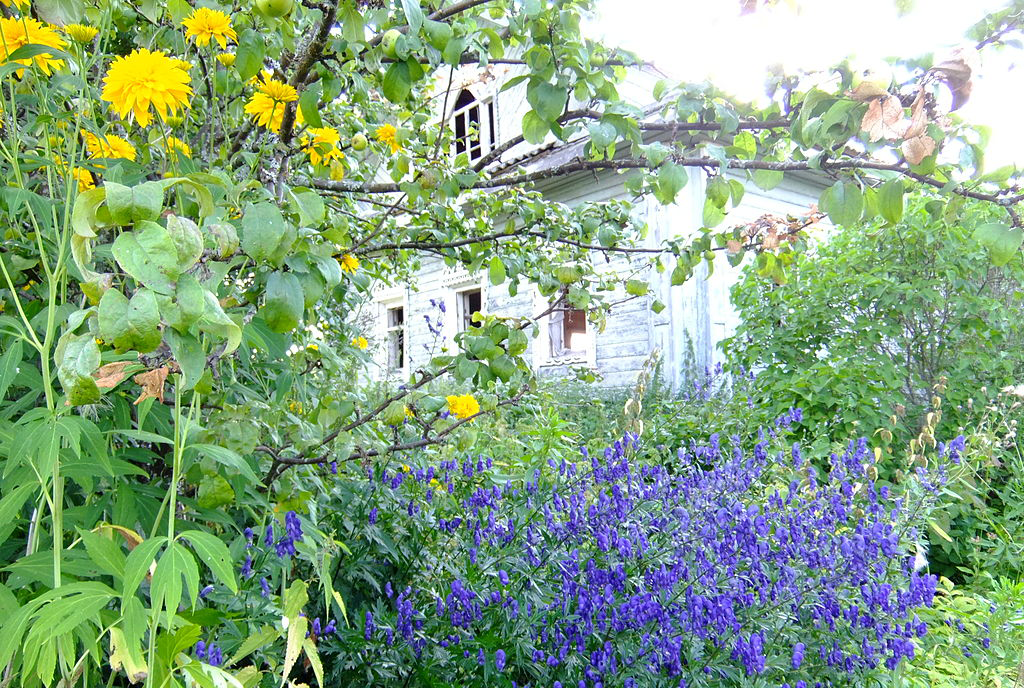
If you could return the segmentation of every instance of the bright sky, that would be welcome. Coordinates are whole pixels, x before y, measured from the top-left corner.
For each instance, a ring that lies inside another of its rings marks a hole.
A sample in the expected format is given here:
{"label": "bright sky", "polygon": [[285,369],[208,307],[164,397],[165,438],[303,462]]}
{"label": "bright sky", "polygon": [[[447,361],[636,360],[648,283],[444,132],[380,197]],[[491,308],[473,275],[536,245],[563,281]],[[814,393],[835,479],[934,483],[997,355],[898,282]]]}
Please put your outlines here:
{"label": "bright sky", "polygon": [[[787,70],[824,68],[852,55],[867,62],[891,56],[913,57],[932,52],[941,54],[951,47],[965,44],[964,31],[989,11],[1004,7],[1007,0],[915,0],[913,11],[899,18],[894,0],[799,0],[800,11],[796,14],[783,3],[775,10],[761,10],[740,18],[737,0],[598,0],[599,16],[586,31],[607,43],[632,50],[678,80],[707,80],[747,101],[762,97],[764,76],[769,65],[782,64]],[[1024,73],[1011,67],[1014,60],[1024,66],[1024,52],[1011,49],[1000,52],[989,49],[981,53],[981,67],[969,102],[959,112],[967,121],[992,127],[993,135],[987,154],[986,170],[1012,163],[1024,169],[1024,138],[1016,105],[1024,101]]]}

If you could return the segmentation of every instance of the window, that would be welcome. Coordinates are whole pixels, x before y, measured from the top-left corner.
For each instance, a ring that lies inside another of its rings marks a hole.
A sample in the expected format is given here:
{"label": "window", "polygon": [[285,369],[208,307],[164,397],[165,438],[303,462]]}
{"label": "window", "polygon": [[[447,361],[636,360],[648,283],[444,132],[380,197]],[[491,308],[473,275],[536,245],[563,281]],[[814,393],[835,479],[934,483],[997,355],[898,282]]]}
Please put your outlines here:
{"label": "window", "polygon": [[388,367],[391,371],[404,369],[406,356],[405,343],[405,316],[403,307],[392,307],[387,309],[387,318],[386,323]]}
{"label": "window", "polygon": [[455,155],[466,153],[470,161],[479,160],[492,150],[496,141],[496,130],[494,100],[483,102],[477,100],[469,90],[463,89],[455,102],[452,118],[455,137]]}
{"label": "window", "polygon": [[459,331],[464,332],[479,326],[479,323],[475,323],[472,318],[473,314],[479,312],[483,312],[483,307],[482,290],[478,288],[462,291],[457,293],[457,314],[459,326]]}
{"label": "window", "polygon": [[589,346],[587,330],[586,311],[563,304],[562,306],[551,313],[548,324],[549,338],[552,358],[579,357],[587,354]]}

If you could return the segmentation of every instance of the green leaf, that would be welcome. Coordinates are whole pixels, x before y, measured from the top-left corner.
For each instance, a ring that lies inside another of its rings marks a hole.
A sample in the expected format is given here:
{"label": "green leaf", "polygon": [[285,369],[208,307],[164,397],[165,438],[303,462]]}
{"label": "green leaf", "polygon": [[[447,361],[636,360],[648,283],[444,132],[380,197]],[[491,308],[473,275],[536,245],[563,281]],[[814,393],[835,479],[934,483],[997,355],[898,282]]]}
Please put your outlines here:
{"label": "green leaf", "polygon": [[215,473],[203,475],[199,483],[196,497],[199,507],[203,509],[218,509],[233,503],[236,497],[234,490],[225,478]]}
{"label": "green leaf", "polygon": [[167,185],[165,181],[148,181],[131,188],[112,182],[108,181],[103,184],[106,191],[106,202],[113,224],[124,225],[146,220],[153,221],[159,219],[163,204],[164,191]]}
{"label": "green leaf", "polygon": [[424,21],[424,15],[420,4],[420,0],[401,0],[401,4],[408,24],[410,28],[410,35],[414,35],[418,34]]}
{"label": "green leaf", "polygon": [[125,566],[121,590],[122,601],[133,597],[142,581],[149,571],[159,549],[166,541],[165,536],[155,536],[141,542],[128,555]]}
{"label": "green leaf", "polygon": [[304,88],[299,98],[299,108],[305,121],[308,126],[318,128],[324,127],[319,111],[319,107],[322,93],[322,85],[318,82]]}
{"label": "green leaf", "polygon": [[861,219],[864,208],[864,200],[860,188],[856,183],[838,181],[823,192],[818,206],[823,212],[827,213],[834,223],[841,225],[853,225]]}
{"label": "green leaf", "polygon": [[209,533],[197,530],[184,531],[180,536],[188,541],[204,563],[208,566],[221,583],[234,593],[238,591],[237,583],[235,577],[232,558],[226,545],[221,539]]}
{"label": "green leaf", "polygon": [[531,78],[527,88],[527,101],[542,120],[548,123],[554,122],[562,113],[568,98],[568,91],[564,88],[559,87],[539,78]]}
{"label": "green leaf", "polygon": [[435,21],[427,19],[423,24],[428,41],[432,47],[442,52],[446,47],[453,34],[451,26],[445,22]]}
{"label": "green leaf", "polygon": [[201,443],[187,445],[186,453],[194,451],[232,469],[236,470],[253,483],[259,483],[261,479],[245,459],[238,453],[221,446]]}
{"label": "green leaf", "polygon": [[65,392],[68,403],[72,406],[96,403],[100,397],[100,392],[92,374],[99,366],[101,358],[99,349],[94,337],[90,334],[83,335],[70,335],[63,339],[64,344],[58,367],[58,377]]}
{"label": "green leaf", "polygon": [[166,230],[172,241],[177,255],[177,272],[181,273],[186,271],[194,265],[202,255],[204,242],[202,234],[197,224],[188,218],[170,215],[166,218]]}
{"label": "green leaf", "polygon": [[247,204],[244,212],[241,224],[241,235],[240,244],[243,251],[257,262],[265,262],[269,260],[276,250],[285,236],[287,228],[281,211],[274,205],[270,203]]}
{"label": "green leaf", "polygon": [[498,285],[504,282],[507,276],[506,269],[501,259],[497,256],[493,256],[489,263],[489,268],[488,272],[489,276],[489,280],[492,285]]}
{"label": "green leaf", "polygon": [[649,290],[649,285],[647,281],[632,279],[626,281],[626,292],[631,295],[636,296],[643,296],[647,294]]}
{"label": "green leaf", "polygon": [[878,208],[879,212],[886,221],[891,224],[895,224],[900,222],[903,216],[904,210],[904,188],[902,180],[898,179],[893,179],[881,186],[878,193]]}
{"label": "green leaf", "polygon": [[1002,266],[1009,262],[1016,254],[1024,240],[1024,230],[998,222],[980,224],[975,230],[973,235],[976,240],[988,249],[992,262],[997,266]]}
{"label": "green leaf", "polygon": [[243,82],[258,74],[263,65],[266,46],[266,42],[263,36],[252,29],[245,29],[239,37],[234,66]]}
{"label": "green leaf", "polygon": [[178,261],[178,252],[173,239],[166,229],[153,222],[141,222],[137,231],[123,232],[114,241],[111,249],[114,257],[121,268],[138,282],[161,293],[168,294],[173,293],[173,281],[179,276]]}
{"label": "green leaf", "polygon": [[784,178],[784,174],[782,171],[766,170],[755,170],[752,175],[754,184],[764,190],[771,190],[781,184]]}
{"label": "green leaf", "polygon": [[227,355],[236,350],[241,341],[242,335],[241,327],[225,313],[218,300],[212,293],[204,290],[206,302],[203,315],[198,322],[199,329],[226,340],[225,347],[223,354]]}
{"label": "green leaf", "polygon": [[412,81],[408,65],[404,62],[392,62],[388,68],[384,76],[381,87],[381,93],[390,101],[394,103],[402,103],[408,98],[411,92],[411,87]]}
{"label": "green leaf", "polygon": [[664,205],[672,204],[680,190],[685,187],[688,180],[688,173],[686,168],[671,162],[666,162],[659,167],[656,179],[653,186],[654,195],[657,200]]}
{"label": "green leaf", "polygon": [[289,332],[299,325],[304,309],[304,304],[302,287],[295,275],[291,273],[277,271],[271,274],[268,279],[264,295],[264,304],[260,311],[268,326],[274,332],[285,333]]}
{"label": "green leaf", "polygon": [[191,274],[184,274],[178,279],[174,296],[173,298],[159,297],[160,312],[167,323],[177,331],[184,333],[201,318],[205,310],[206,300],[205,291],[196,278]]}
{"label": "green leaf", "polygon": [[326,208],[323,199],[317,192],[310,190],[299,191],[293,190],[290,194],[301,225],[309,227],[316,227],[320,225],[325,221],[326,215]]}
{"label": "green leaf", "polygon": [[161,343],[160,319],[156,295],[147,289],[139,289],[130,300],[115,289],[109,289],[100,301],[99,310],[99,325],[101,337],[112,344],[119,351],[135,350],[144,353],[155,350]]}
{"label": "green leaf", "polygon": [[[0,524],[6,524],[20,522],[19,514],[26,501],[39,487],[34,483],[23,483],[10,489],[0,500]],[[0,528],[0,544],[8,538],[7,529]]]}
{"label": "green leaf", "polygon": [[[2,400],[16,376],[23,357],[23,345],[21,339],[15,339],[3,354],[0,354],[0,400]],[[0,523],[4,523],[1,519]]]}
{"label": "green leaf", "polygon": [[[83,530],[78,533],[85,545],[90,559],[105,573],[113,576],[122,580],[125,574],[127,559],[120,546],[119,542],[114,539],[92,531]],[[120,538],[119,534],[113,537]]]}
{"label": "green leaf", "polygon": [[522,125],[523,137],[529,143],[537,145],[541,144],[550,130],[549,124],[542,119],[537,113],[531,110],[526,113],[523,118]]}
{"label": "green leaf", "polygon": [[193,389],[203,374],[206,362],[205,355],[201,342],[194,336],[187,334],[181,334],[169,329],[166,333],[169,346],[174,359],[178,364],[184,378],[182,386],[183,392]]}

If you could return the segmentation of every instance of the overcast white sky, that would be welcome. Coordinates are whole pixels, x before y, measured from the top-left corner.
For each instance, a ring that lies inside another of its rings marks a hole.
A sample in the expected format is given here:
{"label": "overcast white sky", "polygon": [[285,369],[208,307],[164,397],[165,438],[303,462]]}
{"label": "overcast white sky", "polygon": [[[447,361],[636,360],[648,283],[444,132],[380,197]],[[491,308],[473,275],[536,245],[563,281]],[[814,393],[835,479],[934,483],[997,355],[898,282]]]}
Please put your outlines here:
{"label": "overcast white sky", "polygon": [[[1005,0],[916,0],[912,12],[899,18],[893,0],[799,0],[799,14],[784,6],[739,17],[737,0],[598,0],[599,16],[587,29],[591,36],[636,52],[679,80],[711,80],[718,86],[744,100],[753,100],[761,96],[767,66],[780,63],[790,69],[824,68],[852,55],[864,60],[876,60],[890,56],[912,57],[931,52],[942,53],[950,47],[965,44],[964,31],[987,12],[1005,6]],[[982,53],[980,75],[975,81],[971,100],[959,112],[968,121],[993,127],[993,137],[988,150],[986,168],[990,170],[1010,162],[1024,168],[1024,136],[1020,131],[1020,116],[1016,111],[1024,99],[1024,52],[1010,49],[1003,54],[990,50]],[[1012,70],[1014,60],[1023,66]]]}

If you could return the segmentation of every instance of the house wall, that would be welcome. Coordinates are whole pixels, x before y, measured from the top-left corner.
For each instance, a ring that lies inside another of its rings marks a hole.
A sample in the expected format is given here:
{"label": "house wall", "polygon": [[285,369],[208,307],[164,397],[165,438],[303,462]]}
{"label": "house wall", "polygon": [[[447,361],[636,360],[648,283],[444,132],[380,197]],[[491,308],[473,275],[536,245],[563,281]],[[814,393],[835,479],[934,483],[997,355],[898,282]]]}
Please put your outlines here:
{"label": "house wall", "polygon": [[[592,348],[586,364],[598,370],[606,387],[631,386],[655,347],[660,350],[665,378],[674,388],[684,384],[688,371],[712,366],[726,358],[719,344],[735,332],[739,318],[728,296],[742,268],[732,267],[721,256],[711,274],[701,265],[683,286],[670,286],[670,269],[660,274],[649,268],[640,274],[653,285],[650,294],[611,308],[603,333],[592,333]],[[530,317],[541,313],[547,305],[532,286],[521,284],[518,294],[510,297],[506,285],[490,286],[485,272],[475,275],[446,267],[441,259],[429,258],[424,261],[413,286],[381,292],[380,304],[404,302],[406,310],[408,362],[402,378],[451,346],[457,329],[456,293],[470,286],[482,289],[485,312],[512,317]],[[690,182],[672,206],[662,206],[649,196],[637,204],[637,214],[646,220],[649,227],[646,245],[654,247],[671,237],[690,237],[700,229],[704,194],[702,172],[692,171]],[[816,201],[824,184],[814,179],[787,178],[778,188],[765,192],[749,183],[741,205],[730,213],[726,222],[737,224],[749,222],[763,215],[802,215]],[[543,190],[549,199],[572,205],[626,198],[622,176],[612,171],[578,176]],[[567,375],[571,366],[548,364],[546,320],[541,319],[539,333],[524,356],[534,364],[540,376]],[[377,340],[381,375],[386,373],[384,307],[378,307]],[[647,264],[647,258],[615,257],[605,269],[623,272]],[[440,336],[432,332],[424,315],[443,322]],[[659,315],[649,309],[655,297],[667,306]],[[608,296],[610,302],[627,298],[624,290]],[[445,304],[444,314],[431,301]]]}

